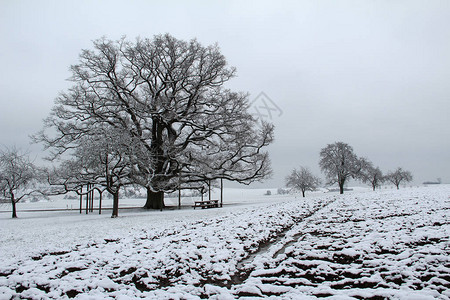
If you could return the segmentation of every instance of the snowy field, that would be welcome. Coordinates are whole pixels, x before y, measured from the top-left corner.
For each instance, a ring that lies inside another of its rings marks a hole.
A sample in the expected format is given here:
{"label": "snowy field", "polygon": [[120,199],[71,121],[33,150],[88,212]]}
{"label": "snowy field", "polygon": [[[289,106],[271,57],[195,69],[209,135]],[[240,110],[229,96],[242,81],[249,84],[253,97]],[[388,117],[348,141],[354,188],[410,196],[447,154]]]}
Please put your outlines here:
{"label": "snowy field", "polygon": [[[177,199],[169,199],[167,204],[175,206],[163,211],[148,211],[137,208],[120,210],[118,219],[110,219],[110,211],[81,214],[75,210],[44,212],[25,212],[24,209],[77,208],[78,201],[61,199],[42,203],[18,203],[18,219],[12,220],[9,212],[0,212],[0,299],[133,299],[137,298],[158,299],[229,299],[242,298],[307,299],[450,299],[450,184],[424,187],[410,187],[399,190],[385,189],[375,192],[364,189],[356,189],[343,195],[332,193],[309,193],[306,198],[274,195],[264,196],[265,190],[248,190],[226,189],[224,208],[204,209],[192,209],[192,198],[183,198],[183,209],[175,209]],[[123,206],[143,206],[144,200],[121,199]]]}

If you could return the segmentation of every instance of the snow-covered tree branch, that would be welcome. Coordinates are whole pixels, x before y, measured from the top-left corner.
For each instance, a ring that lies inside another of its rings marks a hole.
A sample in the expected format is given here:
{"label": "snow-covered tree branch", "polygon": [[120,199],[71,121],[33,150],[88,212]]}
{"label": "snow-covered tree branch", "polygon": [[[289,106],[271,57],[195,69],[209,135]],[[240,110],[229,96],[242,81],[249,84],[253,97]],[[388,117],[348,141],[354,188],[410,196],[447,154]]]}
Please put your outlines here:
{"label": "snow-covered tree branch", "polygon": [[51,149],[51,160],[67,154],[73,155],[82,140],[88,136],[97,135],[98,128],[109,127],[120,133],[130,144],[126,151],[120,153],[128,164],[130,181],[147,188],[147,208],[160,208],[163,203],[163,192],[172,190],[182,183],[200,182],[211,179],[222,178],[247,184],[268,177],[271,172],[268,154],[262,149],[273,141],[273,125],[267,124],[261,127],[256,126],[256,121],[247,111],[249,105],[248,94],[233,92],[224,88],[224,84],[235,76],[235,68],[229,66],[217,45],[204,47],[197,40],[181,41],[167,34],[156,36],[152,39],[137,39],[134,43],[126,40],[112,41],[104,38],[94,41],[94,50],[83,50],[78,64],[71,66],[73,87],[59,96],[50,115],[46,120],[44,130],[34,136],[35,141],[43,142],[46,148]]}

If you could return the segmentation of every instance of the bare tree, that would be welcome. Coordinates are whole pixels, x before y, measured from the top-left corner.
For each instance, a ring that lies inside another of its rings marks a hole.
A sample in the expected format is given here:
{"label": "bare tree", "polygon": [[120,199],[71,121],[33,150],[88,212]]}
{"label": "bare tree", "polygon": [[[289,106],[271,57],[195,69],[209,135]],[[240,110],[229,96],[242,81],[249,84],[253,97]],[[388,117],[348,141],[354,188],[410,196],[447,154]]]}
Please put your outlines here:
{"label": "bare tree", "polygon": [[321,158],[319,164],[322,170],[325,174],[328,180],[328,184],[338,183],[340,190],[340,194],[344,194],[344,184],[348,178],[358,178],[362,169],[365,165],[366,161],[359,158],[355,155],[351,146],[342,142],[336,142],[332,144],[328,144],[325,148],[321,149],[320,154]]}
{"label": "bare tree", "polygon": [[374,167],[372,163],[366,160],[366,165],[362,168],[360,176],[361,180],[365,183],[369,183],[372,187],[374,192],[385,180],[385,177],[384,177],[382,172],[379,167]]}
{"label": "bare tree", "polygon": [[12,218],[17,218],[16,204],[25,197],[37,193],[37,191],[33,189],[37,181],[38,175],[37,167],[32,163],[27,155],[16,148],[10,148],[12,149],[0,150],[0,194],[5,200],[10,202],[12,206]]}
{"label": "bare tree", "polygon": [[391,182],[399,189],[399,184],[400,186],[401,182],[408,182],[412,181],[413,178],[411,173],[409,171],[403,170],[403,169],[399,167],[398,169],[393,172],[389,172],[386,176],[386,179]]}
{"label": "bare tree", "polygon": [[[112,218],[117,217],[119,212],[119,193],[121,188],[127,185],[131,184],[130,176],[132,165],[129,160],[128,149],[132,146],[126,136],[122,135],[113,128],[97,128],[96,134],[87,135],[78,140],[78,144],[74,153],[71,158],[62,162],[58,168],[54,168],[48,175],[48,181],[51,186],[59,188],[59,193],[66,193],[72,191],[81,195],[86,194],[94,190],[101,192],[105,190],[113,196],[113,203]],[[82,186],[91,186],[91,190],[82,190]]]}
{"label": "bare tree", "polygon": [[291,173],[286,179],[286,186],[295,190],[298,190],[302,192],[302,196],[305,197],[305,191],[315,191],[320,184],[321,180],[310,172],[310,170],[304,167],[300,167],[300,170],[294,169]]}
{"label": "bare tree", "polygon": [[247,95],[226,90],[222,86],[235,75],[235,69],[228,66],[217,45],[204,47],[195,40],[184,42],[166,34],[157,36],[152,39],[139,39],[133,43],[123,39],[115,42],[104,38],[94,41],[94,50],[82,50],[79,64],[71,67],[73,75],[71,79],[75,85],[68,91],[57,98],[55,106],[45,124],[47,128],[54,129],[55,134],[49,134],[47,129],[35,136],[35,140],[44,142],[47,148],[53,149],[53,158],[58,157],[76,147],[79,139],[91,133],[92,129],[107,125],[122,131],[134,145],[128,153],[132,171],[130,175],[135,183],[147,188],[147,208],[160,208],[163,204],[163,192],[175,189],[180,182],[201,182],[212,179],[221,178],[244,183],[265,179],[271,172],[268,154],[262,150],[273,140],[273,126],[266,124],[260,128],[256,126],[256,121],[247,111],[249,104]]}

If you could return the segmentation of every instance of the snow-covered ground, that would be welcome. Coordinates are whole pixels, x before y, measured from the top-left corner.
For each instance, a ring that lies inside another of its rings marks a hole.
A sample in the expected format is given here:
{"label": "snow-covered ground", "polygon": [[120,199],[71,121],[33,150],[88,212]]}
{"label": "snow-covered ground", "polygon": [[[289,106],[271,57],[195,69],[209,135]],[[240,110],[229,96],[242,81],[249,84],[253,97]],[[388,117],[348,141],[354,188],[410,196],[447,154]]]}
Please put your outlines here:
{"label": "snow-covered ground", "polygon": [[[120,210],[120,218],[109,219],[110,211],[80,215],[77,211],[26,212],[22,209],[41,208],[77,208],[78,201],[60,199],[52,202],[19,204],[19,219],[10,219],[10,213],[0,213],[0,299],[20,298],[43,299],[75,298],[80,299],[196,299],[200,298],[223,299],[266,297],[290,299],[450,299],[450,184],[425,187],[412,187],[399,190],[385,189],[375,192],[360,188],[342,195],[334,193],[311,193],[305,198],[291,196],[264,196],[265,190],[248,190],[226,189],[224,208],[194,210],[191,206],[193,199],[183,199],[183,206],[180,210],[173,208],[162,212],[137,209]],[[126,206],[142,206],[143,200],[124,199],[121,203]],[[170,199],[167,204],[176,206],[176,199]]]}

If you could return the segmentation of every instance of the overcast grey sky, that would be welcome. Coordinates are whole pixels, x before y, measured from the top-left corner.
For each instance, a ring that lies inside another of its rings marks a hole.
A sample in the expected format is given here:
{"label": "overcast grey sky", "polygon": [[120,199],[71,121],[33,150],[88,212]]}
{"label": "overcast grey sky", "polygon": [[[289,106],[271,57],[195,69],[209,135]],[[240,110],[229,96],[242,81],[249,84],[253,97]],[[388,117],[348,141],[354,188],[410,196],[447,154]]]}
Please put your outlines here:
{"label": "overcast grey sky", "polygon": [[0,0],[0,144],[31,149],[35,153],[41,147],[29,146],[28,136],[41,128],[43,119],[47,116],[58,93],[72,85],[66,79],[70,76],[69,66],[76,63],[81,49],[92,48],[92,40],[104,36],[115,40],[124,35],[131,39],[169,33],[180,39],[196,38],[204,45],[218,43],[229,63],[237,68],[238,76],[229,83],[229,88],[249,92],[252,100],[262,91],[284,112],[272,120],[276,127],[275,143],[269,148],[275,176],[265,186],[282,186],[285,177],[294,166],[307,166],[319,176],[319,150],[331,142],[342,141],[350,144],[358,155],[367,157],[385,172],[400,166],[413,172],[416,183],[441,177],[444,182],[450,182],[450,1],[245,1],[38,1]]}

